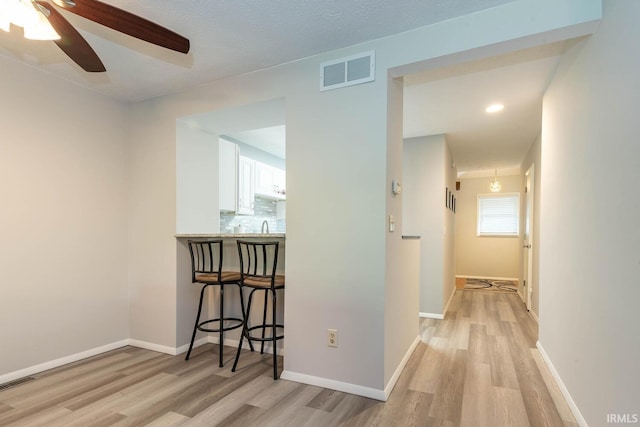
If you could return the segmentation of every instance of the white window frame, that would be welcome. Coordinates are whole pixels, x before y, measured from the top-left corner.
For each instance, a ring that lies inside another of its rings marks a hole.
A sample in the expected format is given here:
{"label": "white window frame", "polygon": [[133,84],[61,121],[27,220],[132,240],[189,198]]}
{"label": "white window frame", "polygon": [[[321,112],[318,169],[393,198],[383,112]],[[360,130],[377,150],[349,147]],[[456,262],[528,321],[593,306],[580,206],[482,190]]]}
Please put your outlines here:
{"label": "white window frame", "polygon": [[[477,194],[477,202],[476,235],[479,237],[519,237],[520,225],[520,193],[493,193]],[[515,212],[511,213],[515,216],[515,230],[493,231],[481,230],[481,224],[482,215],[481,210],[481,199],[497,199],[499,198],[515,198]]]}

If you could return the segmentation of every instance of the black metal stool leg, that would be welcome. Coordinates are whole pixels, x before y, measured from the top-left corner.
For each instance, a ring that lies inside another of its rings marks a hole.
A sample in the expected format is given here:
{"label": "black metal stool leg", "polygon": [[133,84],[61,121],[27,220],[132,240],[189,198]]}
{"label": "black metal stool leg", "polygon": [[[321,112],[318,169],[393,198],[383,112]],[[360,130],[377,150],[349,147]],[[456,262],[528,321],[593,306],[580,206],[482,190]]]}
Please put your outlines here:
{"label": "black metal stool leg", "polygon": [[277,357],[276,342],[277,344],[276,337],[276,304],[277,300],[276,295],[276,290],[271,288],[272,296],[272,342],[273,348],[272,346],[273,356],[273,366],[274,380],[277,380]]}
{"label": "black metal stool leg", "polygon": [[220,318],[219,325],[219,367],[223,367],[223,352],[224,330],[224,284],[220,284],[219,313]]}
{"label": "black metal stool leg", "polygon": [[[240,298],[242,313],[243,323],[241,335],[246,333],[248,336],[247,326],[248,318],[248,314],[246,311],[244,303],[244,294],[242,286],[239,284],[237,284],[239,289]],[[254,348],[251,340],[248,340],[249,345],[252,352],[254,351]]]}
{"label": "black metal stool leg", "polygon": [[250,312],[253,296],[255,289],[250,292],[248,302],[245,319],[244,326],[242,330],[241,337],[238,346],[233,366],[231,371],[235,373],[239,359],[242,347],[243,340],[246,334],[247,342],[249,342],[251,350],[253,351],[251,340],[248,329],[248,321],[250,314]]}
{"label": "black metal stool leg", "polygon": [[188,351],[185,360],[189,360],[190,356],[194,343],[196,335],[198,330],[198,326],[202,308],[204,293],[208,285],[204,285],[201,290],[199,304],[193,332],[192,337]]}
{"label": "black metal stool leg", "polygon": [[262,325],[263,325],[262,330],[262,336],[261,334],[262,339],[261,344],[261,354],[264,354],[264,350],[265,338],[266,328],[264,325],[266,325],[267,309],[268,300],[268,296],[269,290],[265,288],[264,293],[265,291],[264,298],[263,316]]}

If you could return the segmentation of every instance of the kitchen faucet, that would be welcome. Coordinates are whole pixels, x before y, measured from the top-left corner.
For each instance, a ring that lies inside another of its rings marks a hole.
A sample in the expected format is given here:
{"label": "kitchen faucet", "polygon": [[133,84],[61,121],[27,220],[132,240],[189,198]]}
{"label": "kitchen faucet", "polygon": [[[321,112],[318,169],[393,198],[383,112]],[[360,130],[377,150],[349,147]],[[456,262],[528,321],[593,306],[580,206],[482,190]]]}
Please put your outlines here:
{"label": "kitchen faucet", "polygon": [[266,227],[266,234],[269,234],[269,225],[267,220],[264,220],[262,224],[262,228],[261,230],[262,234],[265,234],[265,225]]}

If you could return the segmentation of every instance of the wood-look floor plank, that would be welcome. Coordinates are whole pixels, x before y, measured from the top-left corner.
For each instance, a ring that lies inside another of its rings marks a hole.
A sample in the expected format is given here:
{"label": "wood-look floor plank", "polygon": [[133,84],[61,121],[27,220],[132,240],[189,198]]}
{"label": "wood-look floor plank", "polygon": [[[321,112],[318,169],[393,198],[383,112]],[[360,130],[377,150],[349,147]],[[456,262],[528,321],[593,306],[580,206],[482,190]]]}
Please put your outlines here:
{"label": "wood-look floor plank", "polygon": [[466,365],[463,395],[463,401],[460,424],[461,427],[496,427],[491,394],[491,372],[489,364],[471,362]]}
{"label": "wood-look floor plank", "polygon": [[15,408],[2,402],[0,402],[0,414],[10,411],[15,410]]}
{"label": "wood-look floor plank", "polygon": [[451,346],[444,355],[447,362],[440,367],[441,371],[438,386],[436,390],[433,394],[434,398],[430,408],[429,415],[434,418],[452,421],[457,424],[460,422],[464,381],[464,375],[467,357],[467,350],[460,350]]}
{"label": "wood-look floor plank", "polygon": [[[1,391],[2,401],[10,405],[14,402],[19,402],[24,403],[26,399],[32,398],[36,395],[50,394],[55,387],[64,386],[75,377],[80,377],[86,373],[90,373],[102,372],[101,368],[105,366],[112,366],[113,363],[118,363],[124,361],[126,363],[131,356],[120,352],[112,357],[106,357],[94,362],[90,362],[86,365],[79,365],[75,368],[71,368],[67,371],[62,370],[56,375],[52,375],[34,376],[36,379],[8,389]],[[115,365],[119,367],[125,365]]]}
{"label": "wood-look floor plank", "polygon": [[492,387],[492,395],[491,397],[494,402],[501,402],[500,405],[493,405],[495,416],[495,427],[530,427],[529,419],[523,402],[521,393],[517,390],[508,389],[500,387]]}
{"label": "wood-look floor plank", "polygon": [[[513,312],[510,304],[506,301],[498,301],[497,304],[499,319],[504,322],[515,322],[517,321]],[[503,294],[499,296],[504,296]]]}
{"label": "wood-look floor plank", "polygon": [[71,412],[67,409],[59,407],[52,407],[39,411],[30,413],[29,415],[18,417],[10,421],[3,421],[1,425],[7,427],[12,426],[16,427],[20,426],[39,427],[47,427],[57,420],[67,415]]}
{"label": "wood-look floor plank", "polygon": [[248,404],[257,407],[264,409],[270,409],[288,396],[296,391],[299,385],[298,383],[287,381],[275,381],[262,393],[258,394],[251,399],[247,401]]}
{"label": "wood-look floor plank", "polygon": [[469,346],[468,353],[471,360],[480,363],[490,363],[491,356],[490,355],[490,348],[492,344],[496,342],[495,336],[488,335],[486,325],[477,324],[472,322],[470,326]]}
{"label": "wood-look floor plank", "polygon": [[420,345],[422,353],[421,361],[409,383],[409,389],[426,393],[435,393],[440,382],[442,366],[445,366],[448,362],[446,359],[446,350],[449,342],[447,338],[432,337],[428,346]]}
{"label": "wood-look floor plank", "polygon": [[519,386],[517,377],[509,348],[508,338],[504,336],[495,336],[495,343],[490,343],[491,348],[489,349],[492,385],[499,387],[510,388],[510,389],[519,390]]}
{"label": "wood-look floor plank", "polygon": [[561,426],[563,423],[558,411],[531,354],[530,347],[528,347],[527,338],[523,336],[519,327],[515,324],[510,324],[511,328],[508,329],[511,335],[508,341],[510,350],[514,364],[518,381],[528,417],[531,425],[538,427],[549,426],[547,427]]}
{"label": "wood-look floor plank", "polygon": [[256,407],[256,406],[245,404],[240,406],[226,417],[223,422],[219,423],[218,425],[226,427],[247,427],[257,425],[261,425],[260,421],[263,419],[266,409]]}
{"label": "wood-look floor plank", "polygon": [[261,425],[280,426],[301,426],[305,424],[314,412],[323,413],[307,406],[307,404],[323,390],[319,387],[300,384],[291,393],[271,408],[265,411],[263,415],[260,419]]}
{"label": "wood-look floor plank", "polygon": [[349,394],[344,394],[344,398],[336,406],[330,413],[322,410],[314,409],[314,412],[310,414],[309,420],[304,423],[304,427],[314,427],[335,426],[342,425],[343,421],[353,419],[361,414],[366,417],[367,413],[382,403],[379,401]]}
{"label": "wood-look floor plank", "polygon": [[190,418],[183,415],[172,412],[167,412],[162,416],[158,418],[154,421],[146,425],[146,427],[178,427],[185,423]]}
{"label": "wood-look floor plank", "polygon": [[[262,372],[258,377],[244,382],[241,386],[237,387],[238,383],[232,390],[227,390],[221,394],[215,402],[207,408],[200,412],[184,424],[186,426],[199,426],[208,427],[218,424],[231,415],[246,403],[250,399],[263,392],[274,384],[274,380],[268,374],[261,370],[254,373]],[[247,373],[252,371],[244,371]]]}
{"label": "wood-look floor plank", "polygon": [[328,412],[332,412],[345,397],[346,395],[345,393],[333,390],[328,389],[324,389],[313,399],[306,405],[311,408],[321,410]]}

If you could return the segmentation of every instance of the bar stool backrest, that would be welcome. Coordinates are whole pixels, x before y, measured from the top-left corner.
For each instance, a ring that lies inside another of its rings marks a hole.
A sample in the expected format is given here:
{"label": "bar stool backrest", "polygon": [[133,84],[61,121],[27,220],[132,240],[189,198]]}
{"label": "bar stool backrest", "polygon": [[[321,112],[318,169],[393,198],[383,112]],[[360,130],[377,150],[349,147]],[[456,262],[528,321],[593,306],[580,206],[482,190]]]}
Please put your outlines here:
{"label": "bar stool backrest", "polygon": [[188,244],[191,257],[192,273],[192,282],[195,283],[197,274],[217,274],[219,283],[221,280],[221,274],[223,258],[222,245],[222,239],[217,240],[213,240],[195,241],[189,240]]}
{"label": "bar stool backrest", "polygon": [[269,281],[273,288],[276,275],[279,245],[279,241],[261,242],[253,242],[238,240],[237,243],[240,262],[240,270],[243,282],[249,280]]}

